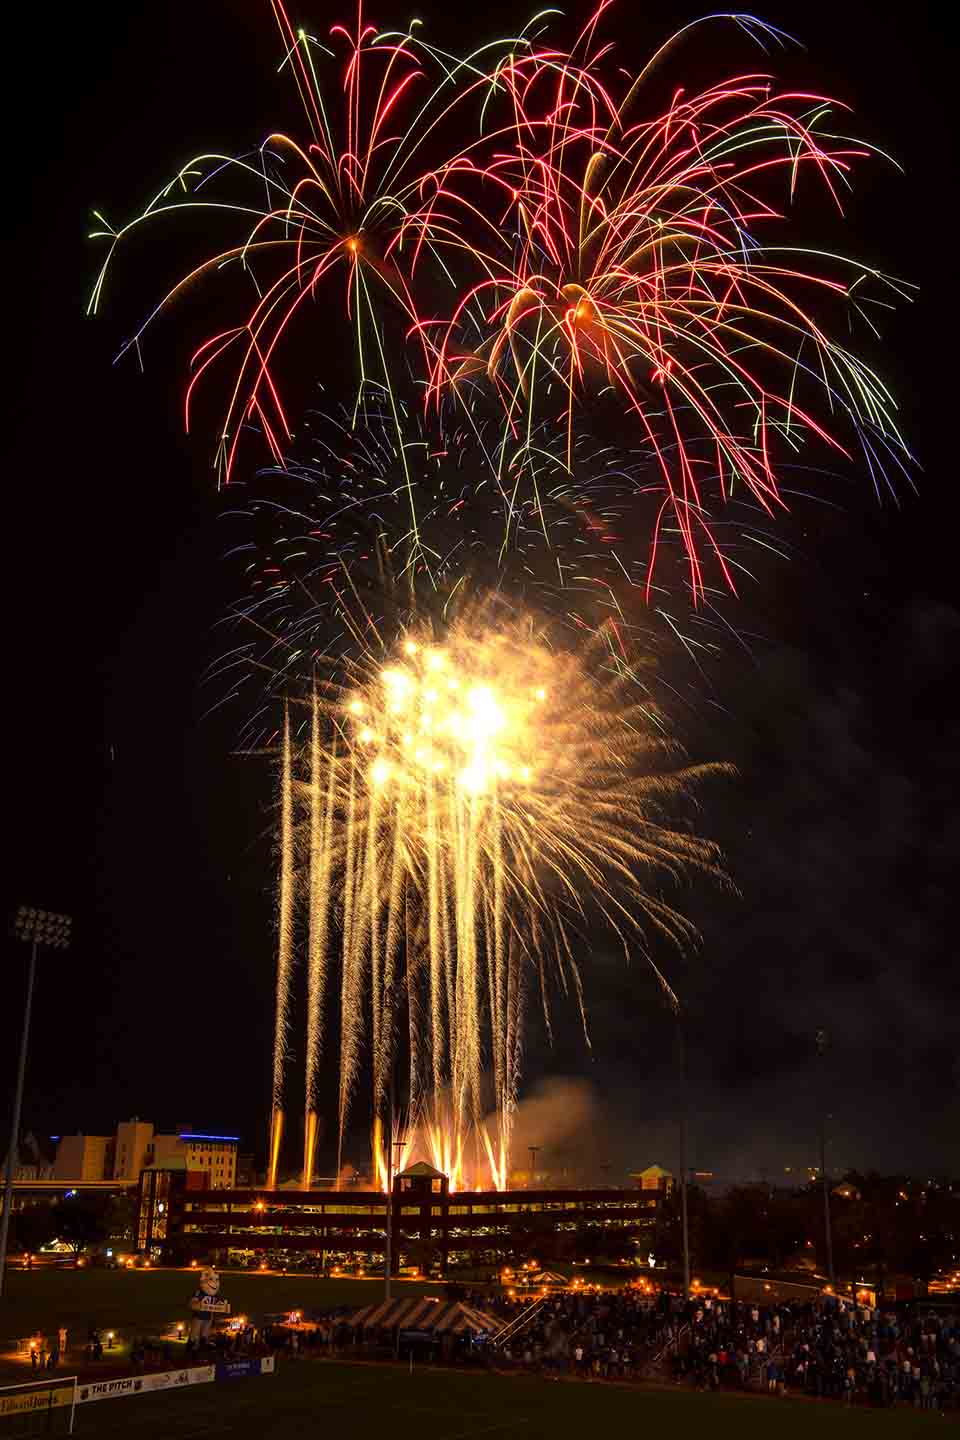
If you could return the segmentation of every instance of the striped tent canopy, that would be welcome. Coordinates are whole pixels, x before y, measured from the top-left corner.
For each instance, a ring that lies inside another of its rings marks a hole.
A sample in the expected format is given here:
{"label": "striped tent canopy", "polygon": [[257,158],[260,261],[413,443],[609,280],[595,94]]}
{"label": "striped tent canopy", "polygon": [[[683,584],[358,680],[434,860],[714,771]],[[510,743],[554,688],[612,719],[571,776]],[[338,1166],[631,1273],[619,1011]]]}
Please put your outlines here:
{"label": "striped tent canopy", "polygon": [[420,1297],[384,1300],[356,1311],[345,1321],[351,1328],[416,1330],[458,1334],[471,1330],[492,1334],[502,1328],[502,1321],[475,1307],[459,1301],[449,1302],[437,1297]]}

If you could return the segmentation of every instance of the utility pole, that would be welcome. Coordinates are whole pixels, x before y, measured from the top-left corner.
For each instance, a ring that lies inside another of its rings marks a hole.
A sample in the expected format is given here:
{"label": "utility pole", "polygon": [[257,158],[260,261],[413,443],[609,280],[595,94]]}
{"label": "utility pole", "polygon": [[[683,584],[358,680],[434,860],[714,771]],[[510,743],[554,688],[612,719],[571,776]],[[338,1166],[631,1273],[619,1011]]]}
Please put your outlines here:
{"label": "utility pole", "polygon": [[402,1140],[395,1140],[391,1138],[391,1142],[388,1148],[388,1170],[385,1257],[385,1283],[384,1296],[385,1300],[391,1300],[392,1243],[393,1235],[393,1183],[394,1167],[393,1152],[395,1148],[402,1151],[406,1142]]}
{"label": "utility pole", "polygon": [[391,1299],[392,1240],[393,1220],[393,1176],[392,1143],[387,1148],[388,1152],[387,1159],[386,1221],[385,1234],[385,1246],[384,1297],[386,1301]]}
{"label": "utility pole", "polygon": [[534,1188],[536,1157],[542,1147],[533,1145],[528,1146],[530,1157],[530,1173],[527,1189]]}
{"label": "utility pole", "polygon": [[[820,1167],[823,1199],[827,1268],[830,1285],[836,1292],[836,1280],[834,1264],[829,1183],[826,1166],[827,1092],[825,1067],[821,1066]],[[829,1046],[829,1038],[825,1029],[819,1029],[816,1034],[817,1051],[822,1060],[825,1057]]]}
{"label": "utility pole", "polygon": [[386,1204],[384,1297],[388,1302],[391,1298],[391,1277],[393,1257],[393,1205],[394,1148],[402,1152],[406,1142],[395,1137],[394,1079],[391,1071],[389,1121],[389,1138],[387,1148],[387,1187]]}
{"label": "utility pole", "polygon": [[683,1258],[684,1302],[690,1297],[690,1260],[687,1187],[688,1175],[688,1140],[686,1047],[683,1014],[678,1004],[676,1011],[677,1028],[676,1039],[678,1070],[680,1085],[680,1179]]}
{"label": "utility pole", "polygon": [[71,917],[22,905],[18,910],[14,926],[14,935],[31,946],[11,1133],[6,1166],[3,1213],[0,1222],[0,1298],[3,1294],[11,1214],[14,1173],[18,1153],[25,1074],[38,948],[66,948],[70,942]]}

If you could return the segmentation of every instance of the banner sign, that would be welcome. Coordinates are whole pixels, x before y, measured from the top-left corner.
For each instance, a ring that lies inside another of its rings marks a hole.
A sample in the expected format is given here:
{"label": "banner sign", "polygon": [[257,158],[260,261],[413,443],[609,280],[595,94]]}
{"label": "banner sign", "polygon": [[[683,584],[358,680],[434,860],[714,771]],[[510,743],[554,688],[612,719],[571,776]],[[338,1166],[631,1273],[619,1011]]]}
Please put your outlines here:
{"label": "banner sign", "polygon": [[170,1389],[176,1389],[195,1384],[213,1382],[216,1377],[216,1366],[211,1365],[158,1373],[141,1375],[87,1383],[79,1386],[77,1397],[78,1403],[87,1403],[104,1399]]}
{"label": "banner sign", "polygon": [[[80,1385],[77,1394],[77,1403],[84,1403],[122,1396],[177,1389],[191,1385],[255,1375],[275,1373],[275,1361],[273,1356],[261,1357],[244,1357],[205,1366],[92,1382]],[[43,1391],[44,1403],[21,1408],[42,1409],[48,1407],[47,1391]],[[68,1404],[72,1396],[72,1385],[66,1399],[56,1401],[57,1404]],[[8,1410],[0,1409],[0,1414],[7,1414]]]}
{"label": "banner sign", "polygon": [[225,1380],[266,1373],[273,1373],[274,1367],[274,1356],[267,1357],[244,1357],[217,1363],[216,1368],[216,1375],[218,1380]]}
{"label": "banner sign", "polygon": [[229,1315],[231,1308],[229,1301],[199,1291],[191,1298],[190,1307],[194,1313],[213,1315]]}
{"label": "banner sign", "polygon": [[0,1417],[18,1414],[40,1412],[71,1405],[74,1397],[74,1383],[72,1379],[67,1383],[60,1381],[41,1388],[16,1390],[0,1394]]}

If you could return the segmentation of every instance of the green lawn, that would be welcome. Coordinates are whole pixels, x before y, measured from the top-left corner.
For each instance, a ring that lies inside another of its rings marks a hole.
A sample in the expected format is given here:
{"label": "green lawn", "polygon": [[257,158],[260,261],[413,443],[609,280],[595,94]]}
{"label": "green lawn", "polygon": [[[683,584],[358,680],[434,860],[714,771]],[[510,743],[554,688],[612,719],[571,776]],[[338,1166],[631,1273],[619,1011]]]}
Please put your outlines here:
{"label": "green lawn", "polygon": [[[176,1321],[189,1319],[188,1301],[197,1284],[196,1272],[177,1270],[105,1270],[103,1269],[12,1271],[6,1277],[6,1294],[0,1302],[0,1351],[7,1348],[5,1342],[29,1335],[38,1329],[48,1334],[65,1324],[74,1338],[85,1337],[92,1322],[104,1329],[156,1332]],[[222,1275],[222,1294],[231,1304],[233,1313],[260,1314],[296,1308],[368,1305],[383,1294],[383,1280],[333,1279],[227,1271]],[[393,1281],[395,1295],[443,1294],[440,1282]]]}
{"label": "green lawn", "polygon": [[[848,1411],[834,1404],[750,1397],[697,1395],[688,1391],[495,1376],[468,1371],[369,1365],[280,1358],[276,1375],[198,1386],[177,1393],[120,1398],[77,1407],[77,1435],[137,1435],[137,1440],[193,1440],[228,1435],[256,1440],[305,1434],[342,1435],[352,1440],[403,1440],[422,1435],[430,1440],[462,1440],[490,1436],[495,1440],[582,1440],[587,1437],[638,1433],[638,1426],[692,1436],[700,1426],[712,1439],[729,1434],[740,1440],[769,1440],[772,1425],[778,1440],[809,1435],[811,1423],[825,1433],[817,1440],[856,1440],[866,1433],[897,1436],[944,1423],[944,1416],[904,1412]],[[190,1271],[13,1271],[0,1307],[0,1342],[66,1324],[79,1340],[92,1322],[122,1332],[155,1332],[188,1315],[187,1303],[196,1279]],[[382,1295],[382,1282],[225,1272],[222,1289],[237,1314],[368,1303]],[[443,1293],[437,1282],[395,1282],[396,1294]]]}
{"label": "green lawn", "polygon": [[332,1361],[279,1361],[276,1375],[200,1386],[173,1394],[115,1399],[78,1407],[76,1435],[93,1437],[137,1434],[137,1440],[195,1440],[228,1435],[239,1440],[269,1440],[273,1437],[342,1436],[346,1440],[408,1440],[421,1436],[437,1440],[579,1440],[589,1437],[652,1435],[734,1437],[738,1440],[808,1439],[814,1425],[820,1440],[857,1440],[866,1436],[895,1439],[923,1431],[941,1433],[945,1418],[935,1414],[846,1410],[837,1404],[746,1397],[700,1395],[684,1390],[639,1389],[594,1383],[491,1376],[480,1373],[381,1366],[347,1365]]}

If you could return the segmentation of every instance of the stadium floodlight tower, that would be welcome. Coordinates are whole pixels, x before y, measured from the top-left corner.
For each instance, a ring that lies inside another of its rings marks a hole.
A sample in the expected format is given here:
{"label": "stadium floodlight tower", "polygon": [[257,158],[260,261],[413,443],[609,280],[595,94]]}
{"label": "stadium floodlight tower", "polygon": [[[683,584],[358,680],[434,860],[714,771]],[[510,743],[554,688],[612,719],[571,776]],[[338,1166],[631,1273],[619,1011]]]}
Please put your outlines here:
{"label": "stadium floodlight tower", "polygon": [[16,938],[30,944],[30,956],[11,1133],[7,1158],[2,1218],[0,1222],[0,1297],[3,1293],[12,1205],[13,1178],[18,1151],[24,1083],[37,955],[39,949],[66,949],[70,942],[72,920],[69,915],[28,906],[19,906],[12,930]]}

